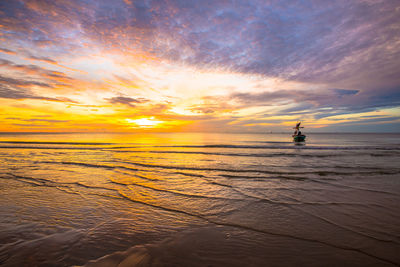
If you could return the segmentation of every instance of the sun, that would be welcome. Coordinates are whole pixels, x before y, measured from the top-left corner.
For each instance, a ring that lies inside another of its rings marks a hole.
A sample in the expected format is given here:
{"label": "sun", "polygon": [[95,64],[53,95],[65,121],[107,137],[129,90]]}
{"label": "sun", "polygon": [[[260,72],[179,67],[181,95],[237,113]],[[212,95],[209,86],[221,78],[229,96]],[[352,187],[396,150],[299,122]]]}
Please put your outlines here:
{"label": "sun", "polygon": [[149,117],[151,118],[143,118],[132,120],[134,119],[126,119],[126,120],[129,124],[133,124],[133,127],[146,128],[153,128],[162,123],[163,123],[163,121],[155,120],[154,117]]}

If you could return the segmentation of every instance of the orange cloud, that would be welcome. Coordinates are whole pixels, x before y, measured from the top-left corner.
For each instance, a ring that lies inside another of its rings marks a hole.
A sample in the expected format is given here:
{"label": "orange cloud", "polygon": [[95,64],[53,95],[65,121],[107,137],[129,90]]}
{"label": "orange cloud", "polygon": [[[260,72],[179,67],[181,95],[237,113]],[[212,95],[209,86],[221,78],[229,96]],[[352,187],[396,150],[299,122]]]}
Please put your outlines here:
{"label": "orange cloud", "polygon": [[11,55],[15,55],[18,54],[14,51],[8,49],[2,48],[0,48],[0,52]]}

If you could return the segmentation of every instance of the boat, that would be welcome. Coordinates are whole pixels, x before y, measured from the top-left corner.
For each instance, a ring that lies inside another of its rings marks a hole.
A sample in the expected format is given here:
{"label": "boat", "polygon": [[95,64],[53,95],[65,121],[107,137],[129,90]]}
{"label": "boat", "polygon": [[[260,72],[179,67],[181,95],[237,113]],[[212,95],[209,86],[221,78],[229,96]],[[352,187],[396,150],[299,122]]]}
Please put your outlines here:
{"label": "boat", "polygon": [[296,130],[295,131],[293,135],[292,135],[294,143],[295,142],[304,142],[306,138],[306,135],[302,134],[300,130],[300,128],[304,128],[305,127],[300,127],[301,122],[298,122],[294,128],[292,128]]}

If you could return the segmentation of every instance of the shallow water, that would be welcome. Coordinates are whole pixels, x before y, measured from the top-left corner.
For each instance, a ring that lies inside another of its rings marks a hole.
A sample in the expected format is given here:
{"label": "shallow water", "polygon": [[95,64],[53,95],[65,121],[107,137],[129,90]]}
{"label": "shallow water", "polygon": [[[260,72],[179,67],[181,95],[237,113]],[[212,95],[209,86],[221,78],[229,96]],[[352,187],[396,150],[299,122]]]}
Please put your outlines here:
{"label": "shallow water", "polygon": [[0,265],[5,266],[116,266],[121,263],[131,266],[400,266],[400,134],[308,134],[306,144],[293,144],[288,134],[200,134],[30,134],[0,134]]}

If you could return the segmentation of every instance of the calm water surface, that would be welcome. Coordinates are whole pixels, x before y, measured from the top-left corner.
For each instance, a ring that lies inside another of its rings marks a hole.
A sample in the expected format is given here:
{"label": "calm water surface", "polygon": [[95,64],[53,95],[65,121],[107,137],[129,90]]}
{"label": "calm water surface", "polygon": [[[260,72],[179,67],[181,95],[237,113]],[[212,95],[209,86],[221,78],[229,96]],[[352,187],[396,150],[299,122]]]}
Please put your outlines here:
{"label": "calm water surface", "polygon": [[139,266],[399,266],[400,260],[400,134],[309,134],[306,144],[297,145],[291,142],[289,134],[148,134],[144,135],[90,134],[19,135],[1,134],[0,142],[0,265],[5,266]]}

